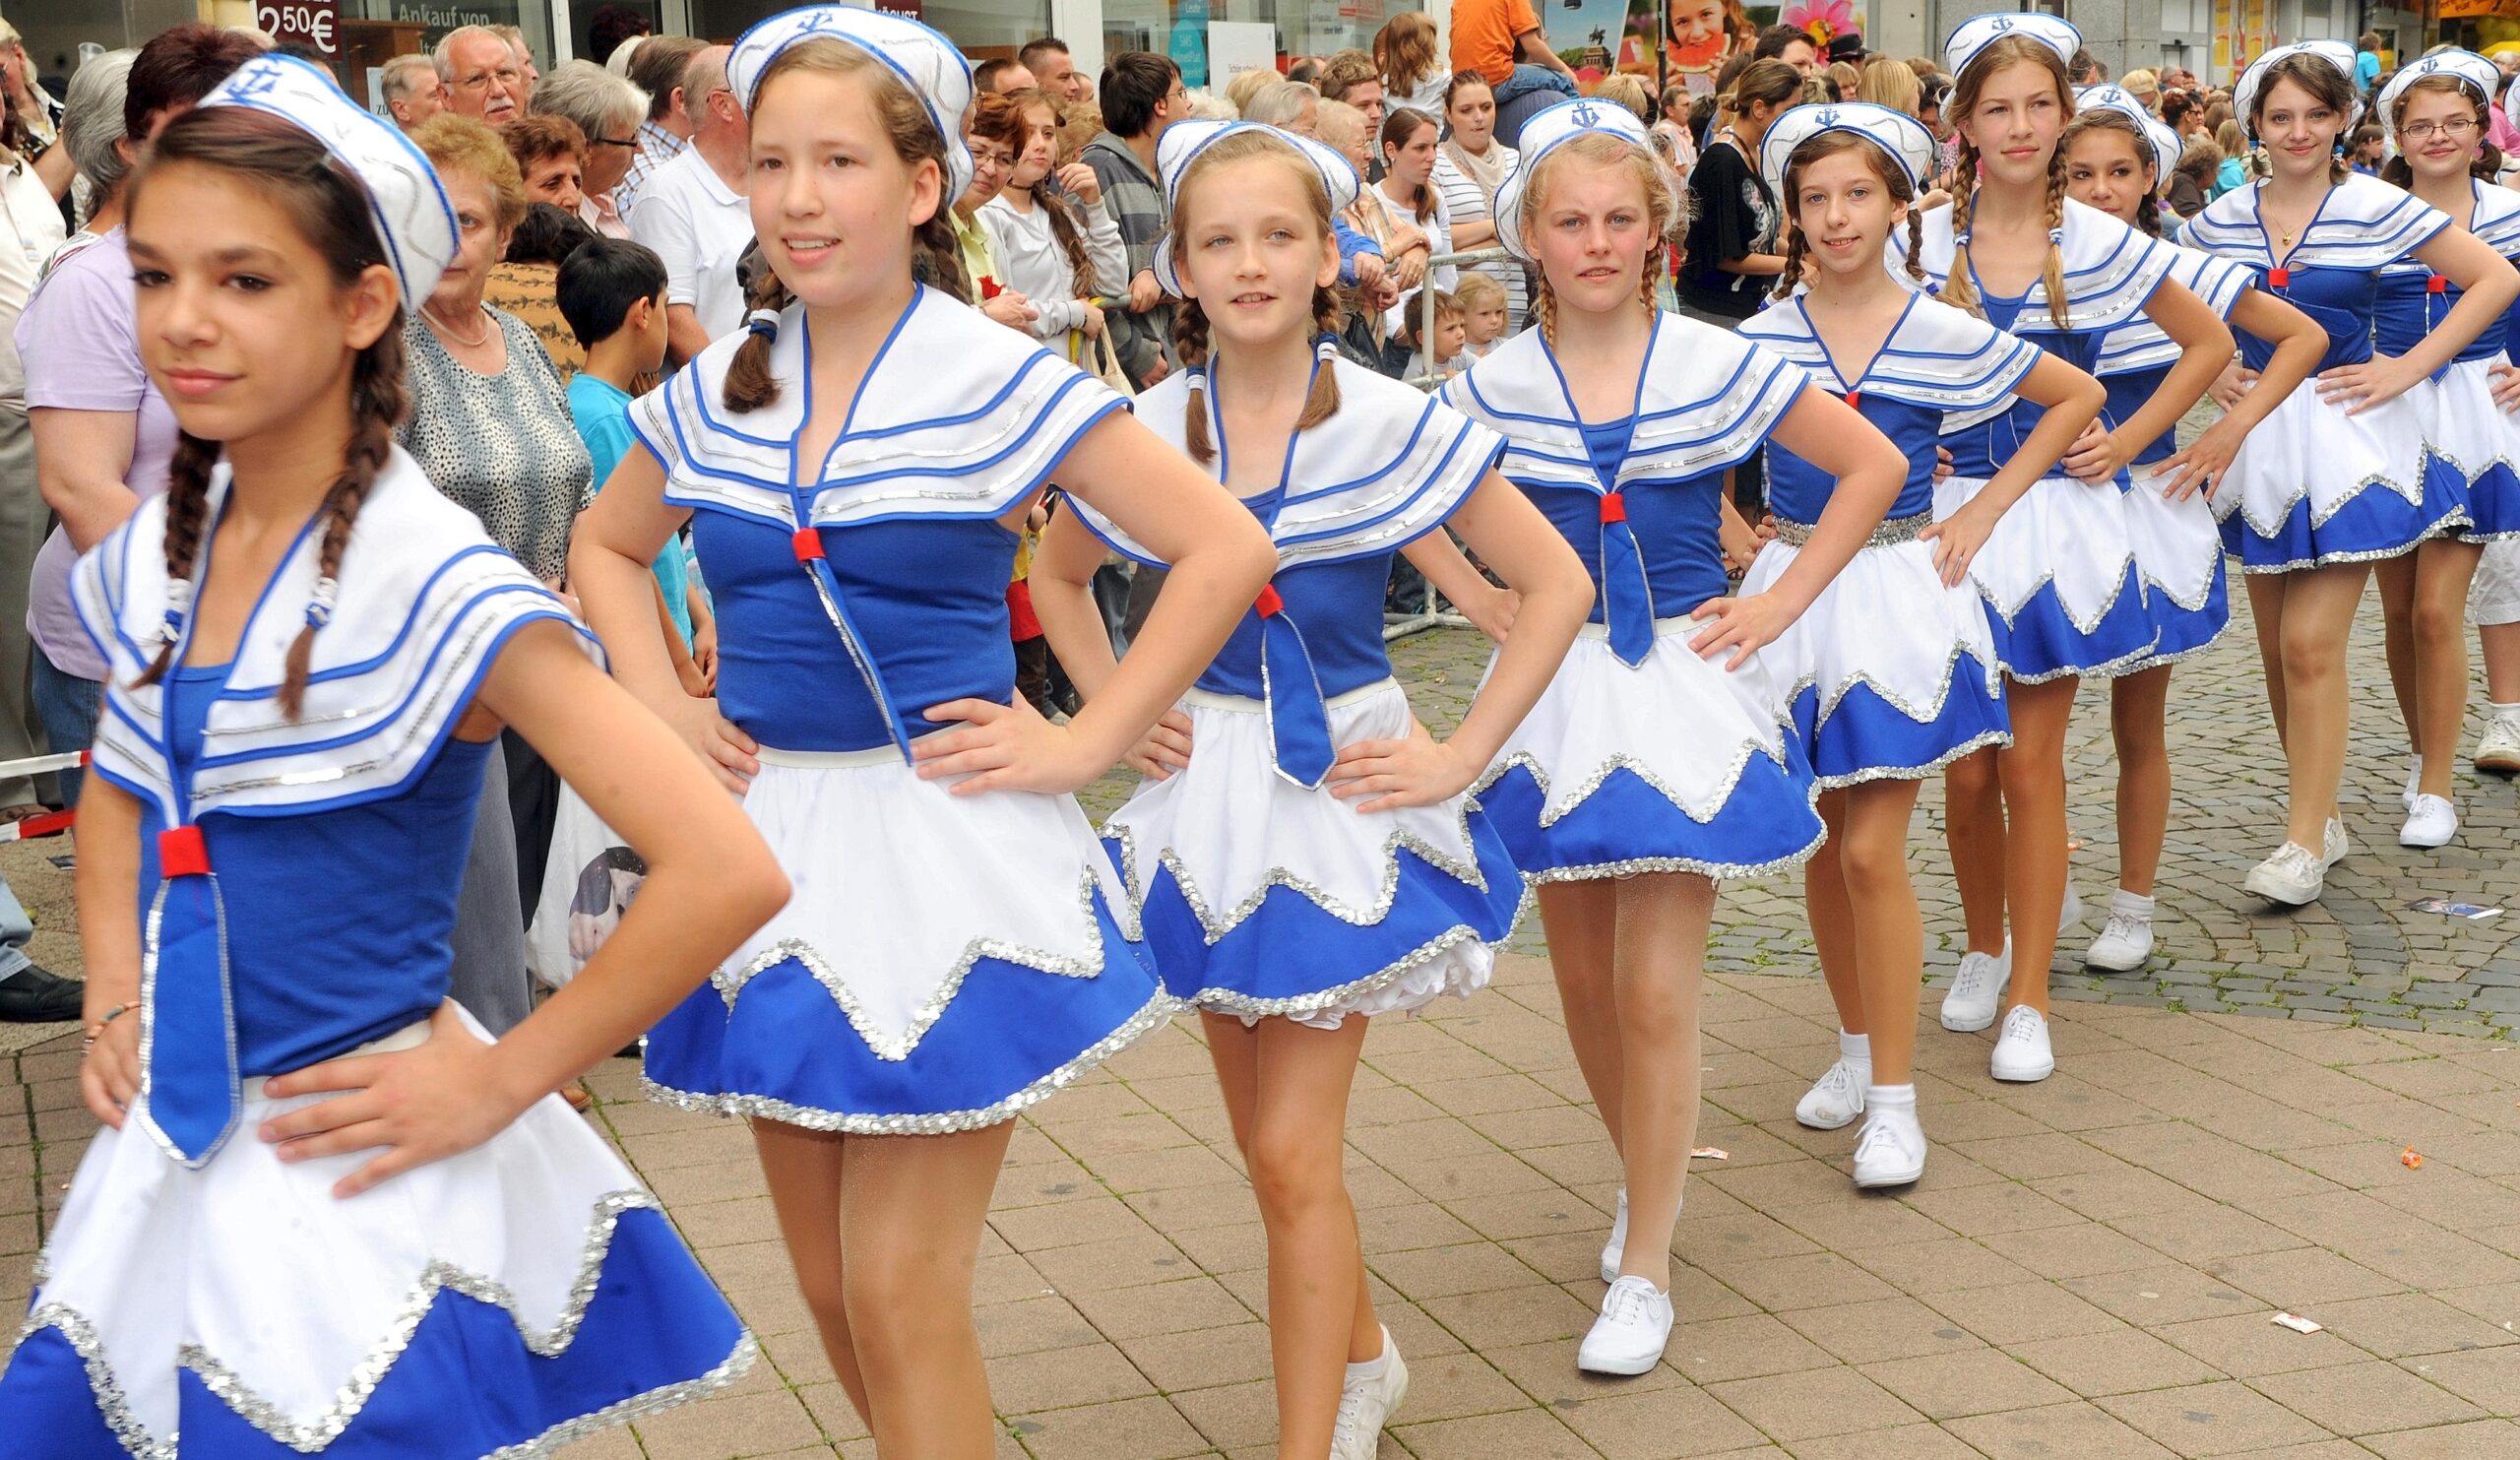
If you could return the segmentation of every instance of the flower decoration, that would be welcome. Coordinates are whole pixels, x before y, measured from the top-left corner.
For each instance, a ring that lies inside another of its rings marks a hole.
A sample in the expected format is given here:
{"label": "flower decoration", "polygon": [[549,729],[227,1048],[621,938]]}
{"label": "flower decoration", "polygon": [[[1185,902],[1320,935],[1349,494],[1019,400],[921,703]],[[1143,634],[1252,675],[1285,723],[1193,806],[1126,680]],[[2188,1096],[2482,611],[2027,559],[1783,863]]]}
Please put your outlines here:
{"label": "flower decoration", "polygon": [[1860,29],[1851,0],[1791,0],[1781,14],[1780,23],[1800,29],[1810,35],[1816,45],[1825,51],[1831,41],[1841,35],[1858,32]]}

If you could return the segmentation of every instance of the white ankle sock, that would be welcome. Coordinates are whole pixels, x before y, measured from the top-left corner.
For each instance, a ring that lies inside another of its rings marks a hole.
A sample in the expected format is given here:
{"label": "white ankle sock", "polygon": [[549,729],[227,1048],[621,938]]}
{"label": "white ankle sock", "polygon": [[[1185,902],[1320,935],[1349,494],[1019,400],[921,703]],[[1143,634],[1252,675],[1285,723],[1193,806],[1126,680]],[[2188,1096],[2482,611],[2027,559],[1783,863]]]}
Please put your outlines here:
{"label": "white ankle sock", "polygon": [[1859,1074],[1868,1073],[1870,1066],[1869,1043],[1867,1034],[1850,1034],[1842,1029],[1838,1036],[1841,1061],[1853,1068]]}
{"label": "white ankle sock", "polygon": [[1378,1377],[1387,1369],[1392,1354],[1392,1347],[1387,1330],[1384,1331],[1382,1350],[1375,1358],[1358,1363],[1353,1362],[1346,1365],[1345,1377],[1352,1382]]}
{"label": "white ankle sock", "polygon": [[2134,894],[2121,888],[2112,893],[2110,908],[2112,912],[2149,920],[2155,911],[2156,903],[2153,897]]}
{"label": "white ankle sock", "polygon": [[1916,1114],[1916,1087],[1912,1082],[1895,1085],[1867,1084],[1865,1091],[1867,1111],[1901,1115],[1913,1124]]}
{"label": "white ankle sock", "polygon": [[2520,722],[2520,703],[2505,704],[2488,701],[2488,706],[2490,717],[2499,719],[2506,718]]}
{"label": "white ankle sock", "polygon": [[2424,757],[2420,754],[2416,754],[2411,757],[2412,766],[2406,782],[2406,793],[2413,794],[2419,790],[2423,775]]}

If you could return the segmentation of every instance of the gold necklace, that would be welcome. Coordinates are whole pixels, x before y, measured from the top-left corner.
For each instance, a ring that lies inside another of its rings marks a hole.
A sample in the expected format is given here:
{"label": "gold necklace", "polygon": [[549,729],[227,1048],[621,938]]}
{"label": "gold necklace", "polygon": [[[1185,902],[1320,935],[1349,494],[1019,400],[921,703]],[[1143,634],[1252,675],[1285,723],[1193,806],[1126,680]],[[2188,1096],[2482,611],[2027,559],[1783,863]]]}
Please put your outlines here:
{"label": "gold necklace", "polygon": [[456,332],[452,325],[438,316],[424,304],[421,310],[422,315],[436,331],[455,343],[468,349],[477,349],[487,342],[491,322],[484,316],[480,328],[473,338],[468,339]]}

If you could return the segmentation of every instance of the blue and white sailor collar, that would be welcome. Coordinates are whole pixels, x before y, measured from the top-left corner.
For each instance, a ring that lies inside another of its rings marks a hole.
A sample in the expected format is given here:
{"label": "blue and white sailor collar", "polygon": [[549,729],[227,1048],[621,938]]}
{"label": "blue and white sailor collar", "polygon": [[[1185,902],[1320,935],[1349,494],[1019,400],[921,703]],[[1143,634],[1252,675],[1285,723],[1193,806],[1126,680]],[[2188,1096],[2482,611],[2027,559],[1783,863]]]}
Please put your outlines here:
{"label": "blue and white sailor collar", "polygon": [[749,413],[733,413],[724,403],[724,378],[743,336],[716,341],[658,390],[634,402],[629,414],[636,435],[666,472],[665,502],[676,507],[724,512],[784,529],[850,526],[908,518],[998,517],[1042,484],[1079,436],[1127,400],[1017,331],[1007,329],[946,294],[921,286],[879,347],[846,423],[822,461],[798,470],[797,452],[812,400],[813,346],[801,304],[782,313],[771,346],[771,371],[781,387],[777,401]]}
{"label": "blue and white sailor collar", "polygon": [[[1811,380],[1806,371],[1756,342],[1674,314],[1659,314],[1639,380],[1630,448],[1617,473],[1617,488],[1683,481],[1737,464],[1763,444]],[[1556,357],[1536,328],[1513,337],[1439,392],[1446,402],[1504,436],[1508,445],[1498,469],[1518,484],[1558,486],[1605,493]]]}
{"label": "blue and white sailor collar", "polygon": [[[1270,499],[1250,499],[1277,543],[1281,567],[1345,560],[1397,549],[1438,527],[1481,481],[1507,446],[1497,434],[1425,393],[1354,364],[1331,352],[1315,368],[1335,371],[1341,404],[1338,413],[1296,434],[1286,456],[1279,492]],[[1195,392],[1219,455],[1209,470],[1220,482],[1227,478],[1232,445],[1224,432],[1206,366],[1173,374],[1138,397],[1139,419],[1167,444],[1186,452],[1186,424]],[[1070,498],[1082,522],[1113,547],[1138,561],[1164,566],[1161,560],[1084,499]]]}
{"label": "blue and white sailor collar", "polygon": [[[2105,334],[2091,373],[2108,377],[2174,365],[2182,350],[2149,316],[2139,316]],[[2218,316],[2227,318],[2255,281],[2255,274],[2238,262],[2173,244],[2174,262],[2170,278],[2199,296]]]}
{"label": "blue and white sailor collar", "polygon": [[[2141,312],[2170,270],[2169,245],[2148,237],[2110,216],[2068,198],[2063,200],[2059,242],[2068,295],[2065,332],[2078,334],[2109,329]],[[1923,214],[1919,261],[1928,277],[1928,287],[1937,292],[1948,280],[1956,250],[1952,209],[1947,203]],[[2020,306],[2017,329],[2029,334],[2054,332],[2044,275],[2033,282]],[[1884,265],[1909,287],[1916,285],[1887,250]]]}
{"label": "blue and white sailor collar", "polygon": [[[398,794],[427,768],[509,635],[527,621],[547,617],[577,627],[592,654],[595,643],[552,593],[488,539],[476,518],[436,491],[416,464],[397,446],[361,508],[345,549],[329,618],[316,638],[301,714],[291,721],[276,700],[315,589],[320,545],[311,521],[265,588],[239,639],[230,670],[207,716],[201,750],[188,786],[173,784],[161,684],[135,684],[156,657],[168,597],[164,554],[165,497],[154,497],[78,563],[72,581],[73,603],[107,664],[105,710],[92,752],[94,771],[158,806],[170,827],[214,811],[247,815],[302,814]],[[217,522],[231,480],[223,463],[211,478],[207,520]]]}
{"label": "blue and white sailor collar", "polygon": [[[2380,271],[2423,245],[2454,221],[2404,191],[2372,177],[2356,172],[2335,183],[2283,262],[2285,269],[2314,267],[2364,272]],[[2258,199],[2264,185],[2262,181],[2225,193],[2189,222],[2184,240],[2188,245],[2265,271],[2276,266],[2276,244],[2260,218]]]}
{"label": "blue and white sailor collar", "polygon": [[[2452,221],[2464,226],[2505,259],[2520,258],[2520,191],[2470,178],[2469,186],[2472,202],[2464,219],[2453,216]],[[2389,275],[2429,274],[2429,266],[2410,253],[2382,270]]]}
{"label": "blue and white sailor collar", "polygon": [[2005,411],[2020,380],[2034,368],[2042,354],[2037,347],[1959,309],[1921,295],[1914,295],[1876,355],[1849,380],[1829,354],[1799,296],[1772,305],[1739,326],[1739,333],[1809,372],[1817,385],[1850,400],[1874,396],[1944,413],[1943,431],[1953,430]]}

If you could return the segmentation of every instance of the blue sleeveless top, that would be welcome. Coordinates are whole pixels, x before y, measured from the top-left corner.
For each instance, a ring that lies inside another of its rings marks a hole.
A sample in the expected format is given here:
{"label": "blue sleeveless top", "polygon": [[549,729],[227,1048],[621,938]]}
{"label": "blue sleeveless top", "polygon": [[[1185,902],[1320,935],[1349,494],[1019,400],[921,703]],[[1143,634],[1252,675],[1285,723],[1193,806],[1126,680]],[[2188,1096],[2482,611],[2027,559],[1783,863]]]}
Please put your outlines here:
{"label": "blue sleeveless top", "polygon": [[[2186,244],[2250,268],[2257,286],[2309,315],[2328,336],[2319,370],[2370,360],[2382,273],[2451,223],[2449,217],[2376,178],[2354,173],[2328,190],[2298,241],[2280,261],[2257,205],[2262,182],[2227,192],[2190,222]],[[2240,331],[2236,339],[2247,367],[2262,370],[2272,355],[2273,345]]]}

